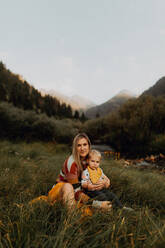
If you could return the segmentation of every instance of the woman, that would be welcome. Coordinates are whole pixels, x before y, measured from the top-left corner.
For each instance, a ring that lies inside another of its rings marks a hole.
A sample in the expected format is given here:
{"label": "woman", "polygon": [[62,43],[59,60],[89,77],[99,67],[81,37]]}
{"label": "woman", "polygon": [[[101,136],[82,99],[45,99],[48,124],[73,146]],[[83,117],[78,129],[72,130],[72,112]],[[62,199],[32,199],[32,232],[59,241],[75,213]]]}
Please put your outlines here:
{"label": "woman", "polygon": [[[76,200],[78,200],[84,203],[88,201],[89,197],[83,193],[80,186],[81,186],[80,181],[81,183],[81,174],[83,170],[87,168],[87,161],[90,149],[91,149],[91,143],[88,137],[85,133],[80,133],[75,137],[73,141],[72,154],[66,159],[58,177],[56,181],[57,182],[53,188],[49,191],[48,196],[48,200],[51,204],[55,203],[56,200],[61,200],[66,203],[67,203],[69,208],[71,208],[76,205]],[[93,186],[92,190],[100,190],[104,188],[108,188],[110,184],[109,180],[105,181],[107,182],[99,182]],[[102,202],[93,200],[92,204],[94,207],[109,208],[110,208],[110,203],[111,202],[107,201]]]}

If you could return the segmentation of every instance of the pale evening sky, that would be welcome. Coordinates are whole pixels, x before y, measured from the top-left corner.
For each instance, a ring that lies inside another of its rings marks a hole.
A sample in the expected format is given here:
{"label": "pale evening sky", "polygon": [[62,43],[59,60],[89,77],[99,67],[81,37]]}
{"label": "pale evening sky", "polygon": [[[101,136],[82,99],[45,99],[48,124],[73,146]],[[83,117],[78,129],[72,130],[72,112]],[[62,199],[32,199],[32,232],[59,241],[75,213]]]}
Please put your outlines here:
{"label": "pale evening sky", "polygon": [[165,0],[27,0],[0,0],[0,59],[12,72],[20,74],[31,84],[36,88],[53,89],[69,96],[76,94],[83,96],[98,104],[102,103],[108,100],[121,90],[126,89],[138,95],[150,87],[165,74]]}

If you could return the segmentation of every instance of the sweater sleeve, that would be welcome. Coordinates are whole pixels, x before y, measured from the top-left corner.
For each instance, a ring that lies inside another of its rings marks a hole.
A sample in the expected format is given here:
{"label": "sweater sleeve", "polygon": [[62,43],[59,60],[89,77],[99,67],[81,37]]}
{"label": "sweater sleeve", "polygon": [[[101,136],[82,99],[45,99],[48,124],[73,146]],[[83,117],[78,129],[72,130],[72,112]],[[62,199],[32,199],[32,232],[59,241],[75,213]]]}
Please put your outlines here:
{"label": "sweater sleeve", "polygon": [[83,184],[91,182],[90,181],[90,179],[88,170],[87,169],[83,171],[81,177],[81,184],[83,188]]}
{"label": "sweater sleeve", "polygon": [[65,160],[62,171],[63,176],[64,174],[65,181],[66,181],[72,184],[76,184],[79,183],[79,174],[78,167],[73,158],[73,156],[71,156],[66,160]]}

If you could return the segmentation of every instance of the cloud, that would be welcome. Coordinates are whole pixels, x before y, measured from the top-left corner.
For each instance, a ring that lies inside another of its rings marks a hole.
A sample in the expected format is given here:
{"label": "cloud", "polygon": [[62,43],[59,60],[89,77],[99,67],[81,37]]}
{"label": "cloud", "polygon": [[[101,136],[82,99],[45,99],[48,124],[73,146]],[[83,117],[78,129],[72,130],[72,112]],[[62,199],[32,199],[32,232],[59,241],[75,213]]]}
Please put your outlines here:
{"label": "cloud", "polygon": [[73,62],[73,58],[71,57],[60,57],[58,63],[59,67],[63,69],[62,70],[65,72],[63,73],[72,73],[75,68],[74,67]]}
{"label": "cloud", "polygon": [[60,82],[59,87],[59,91],[66,95],[69,95],[70,96],[77,93],[77,92],[74,86],[74,82],[71,78],[67,78],[61,81],[63,82]]}
{"label": "cloud", "polygon": [[161,36],[165,36],[165,29],[160,29],[159,32]]}
{"label": "cloud", "polygon": [[99,66],[101,67],[96,68],[95,75],[97,77],[102,78],[104,76],[105,72],[103,68],[104,67]]}
{"label": "cloud", "polygon": [[70,95],[78,93],[77,92],[76,87],[77,89],[77,77],[79,69],[78,68],[73,57],[69,56],[59,56],[55,57],[51,60],[50,65],[49,72],[50,72],[49,76],[49,80],[47,80],[47,86],[46,84],[47,89],[52,89],[57,90],[62,93],[66,95]]}
{"label": "cloud", "polygon": [[9,58],[9,53],[6,51],[0,51],[0,61],[1,59],[3,63],[4,62],[8,60]]}
{"label": "cloud", "polygon": [[57,76],[59,80],[64,78],[67,77],[72,77],[75,73],[77,71],[77,67],[75,63],[73,58],[70,56],[56,56],[58,57],[54,57],[50,63],[51,70],[57,79]]}
{"label": "cloud", "polygon": [[133,56],[128,56],[127,58],[128,62],[133,63],[137,62],[136,61],[136,58]]}

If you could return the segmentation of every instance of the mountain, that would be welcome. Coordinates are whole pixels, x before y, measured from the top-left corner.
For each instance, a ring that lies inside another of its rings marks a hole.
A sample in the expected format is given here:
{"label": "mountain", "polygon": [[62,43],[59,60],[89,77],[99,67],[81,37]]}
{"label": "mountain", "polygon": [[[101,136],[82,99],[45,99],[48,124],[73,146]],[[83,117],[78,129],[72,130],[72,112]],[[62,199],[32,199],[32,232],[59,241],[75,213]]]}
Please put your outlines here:
{"label": "mountain", "polygon": [[101,117],[106,115],[114,111],[115,111],[123,104],[128,100],[132,98],[135,98],[136,96],[130,92],[126,90],[122,90],[116,95],[112,98],[104,103],[91,108],[86,111],[85,114],[87,118],[96,118],[97,116]]}
{"label": "mountain", "polygon": [[51,96],[56,97],[61,103],[65,103],[70,105],[74,110],[81,110],[83,111],[96,105],[96,104],[91,101],[88,99],[84,97],[78,95],[74,95],[70,97],[67,96],[57,91],[53,90],[48,90],[40,89],[41,94],[43,95],[47,95],[47,94]]}
{"label": "mountain", "polygon": [[154,85],[147,90],[143,92],[141,96],[147,95],[158,96],[162,96],[164,95],[165,97],[165,77],[163,77],[157,81]]}
{"label": "mountain", "polygon": [[77,105],[79,109],[88,109],[92,107],[96,106],[96,104],[88,99],[84,97],[78,95],[74,95],[69,99],[71,99],[71,103],[73,103]]}

